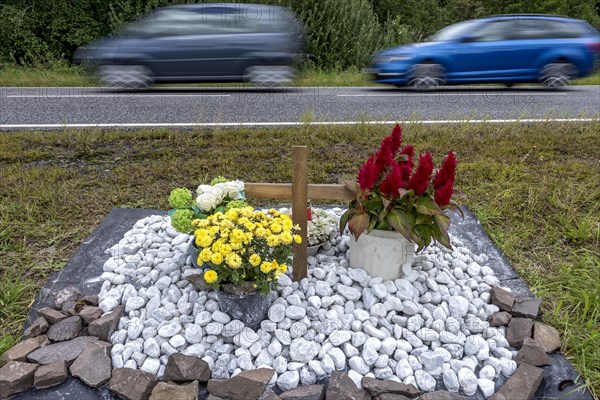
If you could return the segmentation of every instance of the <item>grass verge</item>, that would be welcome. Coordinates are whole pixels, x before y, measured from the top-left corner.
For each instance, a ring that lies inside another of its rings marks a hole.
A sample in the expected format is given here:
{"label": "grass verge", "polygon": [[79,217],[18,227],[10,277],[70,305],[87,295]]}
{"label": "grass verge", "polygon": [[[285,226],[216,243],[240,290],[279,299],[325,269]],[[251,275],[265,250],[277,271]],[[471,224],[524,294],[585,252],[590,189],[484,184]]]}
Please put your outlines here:
{"label": "grass verge", "polygon": [[[18,338],[22,321],[35,293],[52,273],[59,270],[112,207],[167,208],[167,195],[173,187],[193,187],[217,175],[233,177],[249,182],[290,182],[291,146],[310,144],[309,180],[314,183],[335,183],[354,178],[357,169],[391,127],[356,125],[272,130],[260,129],[171,131],[167,130],[114,131],[10,132],[0,133],[0,315],[0,354]],[[543,124],[413,125],[405,126],[404,141],[414,144],[419,151],[430,150],[438,161],[452,147],[459,155],[458,189],[470,196],[465,203],[478,217],[488,233],[536,294],[543,297],[543,319],[561,331],[564,352],[580,372],[595,395],[600,395],[600,255],[600,139],[598,124],[570,123],[547,123]]]}
{"label": "grass verge", "polygon": [[[0,65],[0,87],[86,87],[99,86],[96,81],[76,66],[62,65],[45,68],[27,68],[11,65]],[[304,87],[317,86],[345,87],[380,86],[370,80],[369,75],[361,72],[357,68],[345,71],[325,71],[314,69],[301,71],[292,86]],[[600,85],[600,71],[593,75],[575,80],[573,85]],[[226,84],[221,83],[215,84],[187,84],[174,86],[233,86],[238,87],[245,84],[236,83]]]}

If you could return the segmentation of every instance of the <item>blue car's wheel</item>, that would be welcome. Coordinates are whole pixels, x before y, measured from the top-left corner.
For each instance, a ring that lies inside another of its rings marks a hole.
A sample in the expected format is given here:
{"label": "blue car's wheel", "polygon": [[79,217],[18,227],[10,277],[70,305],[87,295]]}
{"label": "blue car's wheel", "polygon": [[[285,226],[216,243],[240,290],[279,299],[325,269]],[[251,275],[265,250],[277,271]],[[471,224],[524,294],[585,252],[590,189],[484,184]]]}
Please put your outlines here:
{"label": "blue car's wheel", "polygon": [[435,90],[445,83],[445,71],[442,65],[431,62],[429,63],[415,64],[410,70],[408,74],[409,81],[408,85],[414,89],[420,91]]}
{"label": "blue car's wheel", "polygon": [[540,70],[539,81],[547,87],[549,88],[556,89],[562,88],[570,84],[571,80],[577,75],[577,69],[574,64],[567,62],[558,62],[556,63],[551,63],[546,65]]}
{"label": "blue car's wheel", "polygon": [[97,72],[98,79],[104,84],[110,86],[132,88],[146,88],[152,85],[154,80],[152,71],[147,67],[139,65],[102,65],[98,67]]}
{"label": "blue car's wheel", "polygon": [[287,84],[293,81],[295,71],[293,67],[285,65],[255,65],[247,68],[244,72],[244,80],[248,82],[257,84],[280,85]]}

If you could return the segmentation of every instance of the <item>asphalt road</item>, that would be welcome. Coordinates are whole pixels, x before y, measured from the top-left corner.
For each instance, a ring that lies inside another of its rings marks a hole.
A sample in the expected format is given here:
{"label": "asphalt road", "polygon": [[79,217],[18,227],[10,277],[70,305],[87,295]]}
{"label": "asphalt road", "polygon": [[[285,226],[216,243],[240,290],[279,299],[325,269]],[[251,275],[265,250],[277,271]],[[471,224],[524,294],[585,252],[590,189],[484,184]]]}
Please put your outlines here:
{"label": "asphalt road", "polygon": [[561,91],[553,91],[542,87],[528,86],[510,88],[486,86],[460,87],[447,87],[437,92],[421,93],[382,86],[370,88],[332,87],[286,88],[253,88],[231,87],[214,88],[188,87],[158,87],[143,91],[128,91],[109,88],[0,88],[0,129],[31,128],[84,127],[97,125],[106,126],[208,126],[212,124],[289,125],[310,121],[339,123],[357,121],[435,121],[570,118],[598,119],[600,115],[600,86],[573,86]]}

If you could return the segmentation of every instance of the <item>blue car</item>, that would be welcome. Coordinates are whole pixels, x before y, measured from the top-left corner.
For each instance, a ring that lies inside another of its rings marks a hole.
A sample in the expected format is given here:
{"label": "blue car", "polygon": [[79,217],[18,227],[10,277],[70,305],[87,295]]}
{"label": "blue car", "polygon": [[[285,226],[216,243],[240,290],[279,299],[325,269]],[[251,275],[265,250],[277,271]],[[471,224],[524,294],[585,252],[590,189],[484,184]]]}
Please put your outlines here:
{"label": "blue car", "polygon": [[374,82],[412,87],[417,90],[431,90],[445,84],[499,83],[508,86],[518,83],[541,83],[552,88],[560,88],[568,84],[572,79],[589,75],[598,67],[598,57],[600,50],[600,33],[585,21],[556,16],[555,15],[505,15],[461,22],[449,26],[434,34],[427,42],[387,49],[374,55],[370,68]]}

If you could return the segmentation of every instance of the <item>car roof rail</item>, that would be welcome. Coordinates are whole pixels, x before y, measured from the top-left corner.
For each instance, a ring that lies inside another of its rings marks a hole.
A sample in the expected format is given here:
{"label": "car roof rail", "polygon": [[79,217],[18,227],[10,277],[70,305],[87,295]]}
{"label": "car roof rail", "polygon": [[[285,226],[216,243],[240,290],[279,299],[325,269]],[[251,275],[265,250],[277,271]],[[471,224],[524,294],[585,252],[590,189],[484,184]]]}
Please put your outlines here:
{"label": "car roof rail", "polygon": [[542,17],[561,18],[574,19],[574,18],[562,15],[554,14],[529,13],[515,13],[511,14],[496,14],[485,17],[484,18],[508,17]]}

